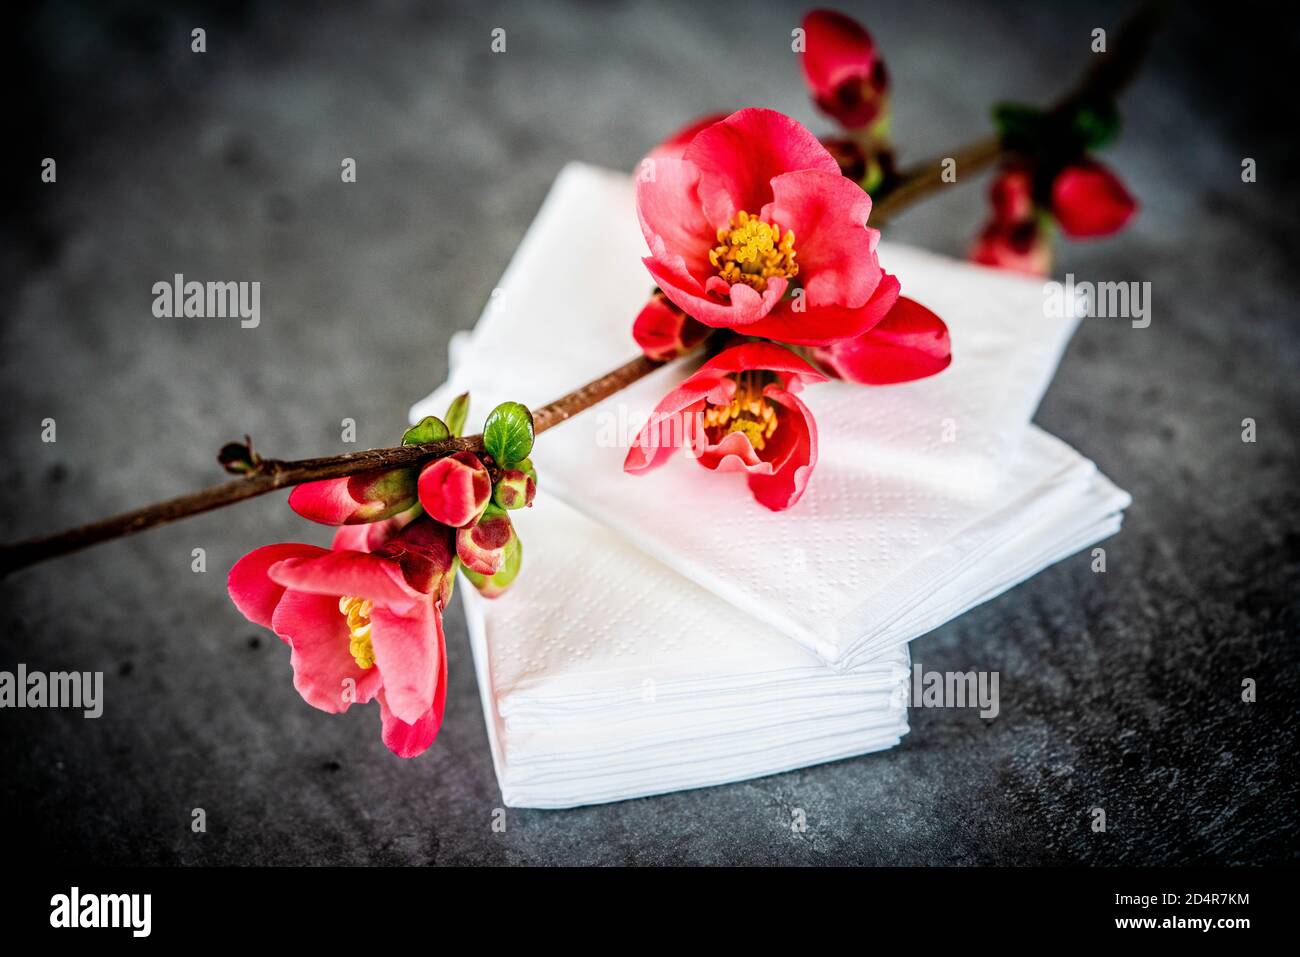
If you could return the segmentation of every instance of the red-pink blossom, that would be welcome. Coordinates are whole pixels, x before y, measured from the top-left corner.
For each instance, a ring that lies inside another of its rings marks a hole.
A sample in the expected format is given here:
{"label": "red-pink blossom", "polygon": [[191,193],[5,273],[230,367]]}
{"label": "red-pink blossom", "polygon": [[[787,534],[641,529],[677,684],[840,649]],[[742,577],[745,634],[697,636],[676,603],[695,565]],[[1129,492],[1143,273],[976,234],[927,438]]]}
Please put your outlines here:
{"label": "red-pink blossom", "polygon": [[679,159],[658,159],[652,177],[638,178],[637,211],[651,254],[643,260],[664,295],[688,315],[706,325],[795,344],[819,345],[860,335],[885,316],[898,296],[899,283],[880,268],[876,252],[879,232],[866,226],[872,200],[859,186],[841,175],[838,163],[807,129],[788,117],[769,109],[744,109],[698,133]]}
{"label": "red-pink blossom", "polygon": [[723,350],[659,402],[625,459],[624,470],[632,474],[662,466],[683,444],[701,465],[713,471],[745,471],[753,498],[771,510],[782,510],[795,504],[805,490],[817,458],[817,430],[811,414],[795,394],[804,384],[824,381],[826,377],[788,349],[772,343],[748,342]]}
{"label": "red-pink blossom", "polygon": [[[400,757],[414,757],[428,748],[436,737],[443,717],[447,682],[447,665],[441,615],[453,587],[455,559],[451,530],[424,518],[399,527],[397,522],[384,523],[381,530],[394,534],[385,540],[366,537],[358,527],[341,529],[332,550],[295,542],[265,546],[247,554],[230,570],[227,587],[234,603],[249,620],[271,630],[290,646],[295,688],[310,705],[330,713],[344,712],[354,703],[379,702],[384,743]],[[358,544],[375,544],[371,552],[349,547]]]}

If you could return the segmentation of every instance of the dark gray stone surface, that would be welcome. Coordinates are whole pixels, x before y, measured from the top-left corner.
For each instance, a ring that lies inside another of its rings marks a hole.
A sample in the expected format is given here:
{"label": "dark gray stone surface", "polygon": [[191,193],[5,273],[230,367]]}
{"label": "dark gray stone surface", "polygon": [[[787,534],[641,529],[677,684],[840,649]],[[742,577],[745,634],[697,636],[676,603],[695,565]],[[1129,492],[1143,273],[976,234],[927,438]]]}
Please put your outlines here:
{"label": "dark gray stone surface", "polygon": [[[1100,576],[1079,555],[915,643],[914,656],[929,668],[1000,670],[1003,713],[990,723],[967,711],[914,711],[912,732],[896,750],[752,782],[568,812],[508,811],[505,834],[491,829],[497,793],[460,608],[449,615],[450,695],[443,735],[428,756],[405,764],[384,751],[372,707],[333,719],[312,711],[293,692],[284,647],[240,618],[225,596],[224,572],[241,553],[270,540],[325,540],[273,496],[34,568],[4,581],[0,666],[106,671],[106,713],[94,722],[58,712],[0,712],[0,844],[51,863],[1150,863],[1294,861],[1296,854],[1297,388],[1295,135],[1257,99],[1295,60],[1297,31],[1264,7],[1234,5],[1233,16],[1181,7],[1125,104],[1126,135],[1108,157],[1144,203],[1133,228],[1111,241],[1063,246],[1057,272],[1153,283],[1152,326],[1085,321],[1037,417],[1133,493],[1135,503]],[[51,4],[13,31],[30,83],[9,89],[20,137],[7,145],[3,332],[4,538],[35,534],[214,482],[216,447],[248,431],[266,452],[285,457],[340,451],[339,420],[355,417],[360,447],[391,443],[410,402],[444,377],[447,337],[472,324],[559,168],[572,158],[628,169],[653,140],[701,111],[768,104],[826,130],[806,101],[788,39],[801,8],[749,2],[739,14],[704,4],[380,4],[365,11],[210,4],[191,13],[121,4]],[[928,156],[985,131],[988,105],[1002,97],[1046,100],[1073,80],[1093,27],[1117,23],[1122,6],[923,2],[875,2],[863,14],[887,52],[896,91],[896,136],[909,158]],[[263,282],[263,325],[155,320],[150,286],[172,274]],[[983,214],[983,185],[963,184],[898,220],[891,236],[959,255]],[[36,182],[44,155],[58,158],[58,185]],[[339,184],[342,156],[358,159],[359,183]],[[208,53],[189,53],[190,27],[208,29]],[[1259,183],[1241,184],[1241,157],[1258,159]],[[489,53],[489,30],[507,28],[507,54]],[[44,417],[58,420],[57,444],[39,441]],[[1107,810],[1107,833],[1090,831],[1091,807]],[[192,548],[207,549],[208,573],[191,572]],[[1258,443],[1240,441],[1244,417],[1258,421]],[[1258,681],[1258,702],[1239,700],[1244,677]],[[208,833],[190,832],[194,807],[206,809]],[[794,806],[807,810],[807,833],[789,829]],[[582,279],[557,275],[557,296]]]}

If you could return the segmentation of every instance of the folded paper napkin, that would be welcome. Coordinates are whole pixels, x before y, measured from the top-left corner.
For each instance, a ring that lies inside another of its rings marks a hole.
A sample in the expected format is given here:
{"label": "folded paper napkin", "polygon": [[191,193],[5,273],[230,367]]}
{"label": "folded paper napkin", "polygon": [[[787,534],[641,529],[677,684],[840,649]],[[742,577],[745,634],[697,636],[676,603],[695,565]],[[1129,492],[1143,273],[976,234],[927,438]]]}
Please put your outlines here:
{"label": "folded paper napkin", "polygon": [[[908,638],[928,630],[1118,528],[1117,492],[1097,471],[1064,444],[1031,426],[1018,466],[1045,490],[1071,489],[1073,506],[1023,527],[935,590],[926,606],[898,619],[877,651],[846,669],[833,669],[809,651],[658,562],[617,534],[541,490],[532,508],[512,513],[524,545],[525,567],[507,594],[489,602],[461,583],[490,747],[504,801],[508,806],[558,808],[620,800],[756,777],[892,747],[907,732]],[[457,393],[448,385],[431,398],[444,404]]]}
{"label": "folded paper napkin", "polygon": [[465,586],[466,612],[493,758],[505,803],[511,806],[565,807],[611,801],[750,778],[890,747],[907,731],[905,695],[908,667],[907,646],[897,645],[875,661],[846,673],[833,672],[806,650],[690,582],[552,496],[542,494],[517,522],[524,544],[526,568],[506,595],[488,602]]}
{"label": "folded paper napkin", "polygon": [[[882,388],[827,382],[800,393],[818,422],[820,458],[806,493],[794,509],[774,514],[751,500],[740,474],[710,474],[684,456],[651,473],[631,477],[621,471],[628,444],[657,401],[690,371],[688,362],[666,367],[545,434],[534,453],[543,488],[686,580],[809,649],[833,669],[853,670],[1117,529],[1129,498],[1099,475],[1092,463],[1027,424],[1077,320],[1049,315],[1040,283],[881,242],[881,265],[900,276],[905,294],[936,311],[950,325],[955,357],[951,368],[929,379]],[[412,409],[412,418],[443,412],[446,396],[469,389],[479,414],[505,398],[539,406],[635,355],[629,326],[650,290],[628,177],[572,164],[559,177],[456,364],[449,385]],[[581,574],[599,577],[613,564],[602,555]],[[552,600],[578,605],[582,598],[572,587]]]}

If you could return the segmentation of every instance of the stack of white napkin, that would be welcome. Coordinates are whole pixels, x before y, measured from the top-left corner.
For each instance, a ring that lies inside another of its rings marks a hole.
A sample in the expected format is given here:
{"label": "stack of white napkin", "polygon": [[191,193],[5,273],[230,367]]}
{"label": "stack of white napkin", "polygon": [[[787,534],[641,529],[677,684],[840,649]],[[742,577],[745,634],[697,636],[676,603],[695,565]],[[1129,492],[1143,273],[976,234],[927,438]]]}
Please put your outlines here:
{"label": "stack of white napkin", "polygon": [[[954,363],[928,380],[877,388],[833,382],[800,393],[818,421],[820,458],[807,491],[795,508],[775,514],[751,501],[741,475],[709,473],[684,455],[652,473],[629,477],[621,468],[628,444],[659,399],[692,370],[681,362],[656,373],[541,436],[533,454],[543,491],[532,509],[512,513],[524,542],[525,567],[510,592],[492,603],[463,588],[489,734],[504,801],[511,806],[560,807],[614,800],[753,777],[892,746],[906,731],[907,642],[1116,530],[1129,499],[1074,450],[1028,423],[1077,320],[1045,311],[1042,284],[882,242],[881,265],[899,276],[905,293],[942,315],[952,331]],[[561,174],[471,337],[456,344],[450,381],[412,409],[412,419],[442,413],[451,396],[470,390],[477,420],[499,401],[513,399],[537,407],[635,355],[629,325],[650,290],[628,177],[574,164]]]}

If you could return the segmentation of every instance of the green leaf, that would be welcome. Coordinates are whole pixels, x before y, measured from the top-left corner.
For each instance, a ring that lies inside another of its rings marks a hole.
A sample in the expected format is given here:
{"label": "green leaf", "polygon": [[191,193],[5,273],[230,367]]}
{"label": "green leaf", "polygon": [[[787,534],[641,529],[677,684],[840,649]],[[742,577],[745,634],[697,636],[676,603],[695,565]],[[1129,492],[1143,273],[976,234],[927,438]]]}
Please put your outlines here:
{"label": "green leaf", "polygon": [[470,405],[470,394],[466,392],[455,398],[448,407],[444,417],[447,427],[453,436],[460,437],[463,433],[465,423],[467,418]]}
{"label": "green leaf", "polygon": [[510,467],[528,457],[534,442],[534,425],[531,413],[525,405],[515,402],[506,402],[494,408],[487,418],[483,432],[485,448],[501,467]]}
{"label": "green leaf", "polygon": [[1109,144],[1117,138],[1120,128],[1120,118],[1119,113],[1113,101],[1081,106],[1077,109],[1073,117],[1073,126],[1082,143],[1085,150],[1094,150]]}
{"label": "green leaf", "polygon": [[435,416],[426,416],[418,423],[407,430],[402,436],[402,445],[421,445],[441,441],[452,437],[452,432],[444,422]]}
{"label": "green leaf", "polygon": [[993,110],[993,118],[1003,145],[1007,149],[1032,155],[1037,154],[1045,131],[1046,115],[1041,109],[1022,104],[1005,102],[996,105]]}

